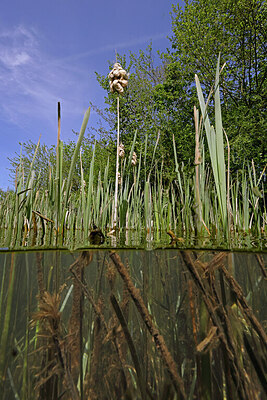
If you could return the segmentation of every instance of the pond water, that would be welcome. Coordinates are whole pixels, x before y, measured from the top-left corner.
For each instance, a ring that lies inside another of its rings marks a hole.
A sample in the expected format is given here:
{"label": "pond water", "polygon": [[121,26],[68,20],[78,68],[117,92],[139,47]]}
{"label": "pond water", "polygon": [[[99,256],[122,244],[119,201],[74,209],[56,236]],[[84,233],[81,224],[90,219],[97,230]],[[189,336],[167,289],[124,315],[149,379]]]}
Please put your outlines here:
{"label": "pond water", "polygon": [[266,338],[267,318],[266,308],[267,254],[261,253],[188,250],[170,248],[147,251],[126,249],[120,250],[90,249],[77,252],[57,251],[0,252],[0,387],[1,399],[219,399],[264,399],[267,394],[267,342]]}

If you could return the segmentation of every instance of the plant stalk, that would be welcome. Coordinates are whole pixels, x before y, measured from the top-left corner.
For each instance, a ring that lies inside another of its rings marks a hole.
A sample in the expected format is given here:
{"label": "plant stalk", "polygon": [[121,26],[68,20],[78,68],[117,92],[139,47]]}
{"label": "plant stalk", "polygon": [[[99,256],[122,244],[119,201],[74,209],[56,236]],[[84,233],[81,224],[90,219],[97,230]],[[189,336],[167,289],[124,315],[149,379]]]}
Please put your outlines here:
{"label": "plant stalk", "polygon": [[115,185],[114,204],[114,209],[113,224],[113,228],[116,228],[117,224],[117,219],[118,199],[118,182],[119,162],[119,149],[120,133],[119,114],[119,96],[118,94],[117,101],[117,147],[116,166],[116,170]]}

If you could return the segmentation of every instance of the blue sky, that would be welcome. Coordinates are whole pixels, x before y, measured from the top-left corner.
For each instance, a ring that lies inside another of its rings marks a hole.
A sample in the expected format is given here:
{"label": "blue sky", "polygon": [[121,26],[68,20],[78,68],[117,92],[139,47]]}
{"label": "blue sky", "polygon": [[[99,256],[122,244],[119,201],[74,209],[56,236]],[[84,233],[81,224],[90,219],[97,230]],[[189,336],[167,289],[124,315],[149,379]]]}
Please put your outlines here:
{"label": "blue sky", "polygon": [[[61,137],[63,141],[75,138],[71,130],[79,131],[85,111],[91,101],[98,106],[102,106],[105,93],[97,83],[95,73],[108,74],[108,61],[115,61],[115,48],[119,53],[126,54],[130,51],[137,52],[141,49],[145,49],[151,40],[154,50],[164,51],[170,44],[166,36],[171,36],[171,5],[178,3],[171,0],[125,0],[119,3],[105,0],[92,1],[88,0],[48,0],[44,1],[28,0],[2,0],[0,7],[0,175],[0,188],[12,187],[9,177],[7,157],[13,157],[20,149],[19,142],[30,140],[37,143],[40,133],[42,142],[49,145],[57,143],[57,102],[61,101],[62,117],[62,128]],[[95,113],[91,112],[89,125],[95,126],[99,118]],[[179,0],[180,5],[184,1]]]}

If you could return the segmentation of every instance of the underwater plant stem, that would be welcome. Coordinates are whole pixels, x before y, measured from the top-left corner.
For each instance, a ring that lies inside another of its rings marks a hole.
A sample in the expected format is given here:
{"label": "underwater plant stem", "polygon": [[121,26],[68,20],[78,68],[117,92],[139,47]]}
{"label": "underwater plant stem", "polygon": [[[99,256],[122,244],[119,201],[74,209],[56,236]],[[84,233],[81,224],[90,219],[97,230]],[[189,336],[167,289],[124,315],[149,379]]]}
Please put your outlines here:
{"label": "underwater plant stem", "polygon": [[7,358],[6,359],[8,341],[9,337],[10,323],[12,312],[12,305],[14,288],[15,272],[15,266],[16,268],[15,261],[16,257],[15,253],[11,253],[11,262],[9,280],[7,300],[5,311],[4,321],[3,328],[1,333],[0,346],[0,388],[5,380],[5,371],[6,365],[5,365]]}
{"label": "underwater plant stem", "polygon": [[135,368],[140,387],[141,397],[142,399],[146,399],[146,392],[145,383],[142,375],[141,368],[136,350],[130,333],[125,319],[121,309],[114,294],[110,294],[110,300],[114,310],[123,330],[124,335],[128,345],[132,358]]}
{"label": "underwater plant stem", "polygon": [[241,311],[250,322],[254,329],[257,333],[261,339],[262,343],[267,351],[267,336],[264,330],[254,314],[248,304],[243,293],[241,288],[234,278],[227,270],[224,266],[221,266],[221,269],[231,288],[235,294],[240,305]]}
{"label": "underwater plant stem", "polygon": [[267,268],[265,268],[264,263],[262,256],[261,256],[257,254],[256,257],[259,264],[261,270],[264,277],[265,278],[267,278]]}
{"label": "underwater plant stem", "polygon": [[37,274],[37,279],[39,292],[41,299],[44,294],[45,290],[44,279],[43,260],[43,253],[39,252],[37,252],[36,255]]}
{"label": "underwater plant stem", "polygon": [[87,298],[91,304],[95,313],[99,319],[106,333],[108,332],[108,328],[105,321],[103,314],[101,310],[94,300],[93,295],[88,289],[86,285],[82,282],[75,269],[76,266],[80,263],[84,263],[84,266],[89,264],[92,260],[90,252],[88,252],[84,251],[79,258],[76,259],[69,269],[72,274],[76,280],[77,280],[84,292]]}
{"label": "underwater plant stem", "polygon": [[134,285],[128,272],[126,268],[122,262],[120,256],[114,251],[110,251],[110,257],[118,271],[124,282],[143,320],[155,342],[157,350],[159,351],[169,373],[174,386],[177,392],[180,393],[180,398],[184,400],[187,398],[185,392],[184,383],[177,370],[177,367],[167,347],[163,337],[158,330],[152,320],[152,318],[140,294],[140,292]]}
{"label": "underwater plant stem", "polygon": [[[182,257],[184,262],[191,274],[197,286],[201,291],[205,305],[213,323],[218,329],[218,337],[229,362],[232,378],[234,382],[240,399],[247,400],[251,399],[248,388],[249,388],[247,373],[241,365],[236,347],[234,342],[231,328],[231,324],[222,304],[217,302],[219,299],[217,295],[212,295],[207,288],[200,276],[197,270],[193,257],[192,252],[186,251],[180,251]],[[209,264],[209,268],[216,265],[224,270],[226,270],[222,263],[221,255],[216,255]]]}
{"label": "underwater plant stem", "polygon": [[[79,284],[84,293],[88,300],[91,304],[94,311],[101,327],[106,335],[108,334],[109,330],[104,317],[103,313],[99,304],[95,303],[93,293],[88,289],[85,281],[83,282],[77,274],[76,267],[82,263],[84,267],[89,264],[92,260],[92,253],[88,251],[83,251],[82,253],[70,267],[69,270],[71,272],[75,279]],[[118,361],[121,367],[121,371],[123,376],[123,379],[126,383],[126,378],[124,372],[122,363],[119,352],[118,346],[116,340],[112,339],[112,343],[115,349],[118,359]]]}

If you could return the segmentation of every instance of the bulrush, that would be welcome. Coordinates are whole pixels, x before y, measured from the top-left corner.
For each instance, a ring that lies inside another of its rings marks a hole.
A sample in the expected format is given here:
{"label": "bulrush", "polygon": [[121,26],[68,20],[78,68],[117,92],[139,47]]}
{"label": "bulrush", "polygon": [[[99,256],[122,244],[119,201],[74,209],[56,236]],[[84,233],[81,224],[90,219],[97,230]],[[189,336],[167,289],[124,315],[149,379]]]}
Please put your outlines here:
{"label": "bulrush", "polygon": [[122,180],[120,172],[118,172],[118,185],[121,185],[122,184]]}
{"label": "bulrush", "polygon": [[133,152],[132,157],[132,161],[131,162],[132,166],[135,166],[137,161],[137,156],[135,152]]}
{"label": "bulrush", "polygon": [[116,62],[113,67],[108,76],[110,81],[109,80],[110,89],[112,93],[116,92],[118,94],[117,99],[117,148],[116,165],[115,186],[114,201],[113,224],[113,228],[115,228],[117,224],[118,210],[118,191],[119,179],[121,184],[122,180],[119,174],[119,157],[123,158],[124,154],[124,147],[122,143],[120,145],[120,119],[119,110],[120,94],[123,94],[125,88],[127,87],[129,74],[124,70],[118,62]]}
{"label": "bulrush", "polygon": [[123,144],[124,143],[120,143],[119,148],[119,156],[120,158],[124,158],[125,154],[125,152],[124,148],[125,148]]}
{"label": "bulrush", "polygon": [[124,88],[126,88],[128,84],[128,80],[129,74],[122,68],[120,64],[116,62],[113,67],[108,76],[110,80],[110,89],[112,93],[116,92],[120,94],[124,93]]}

